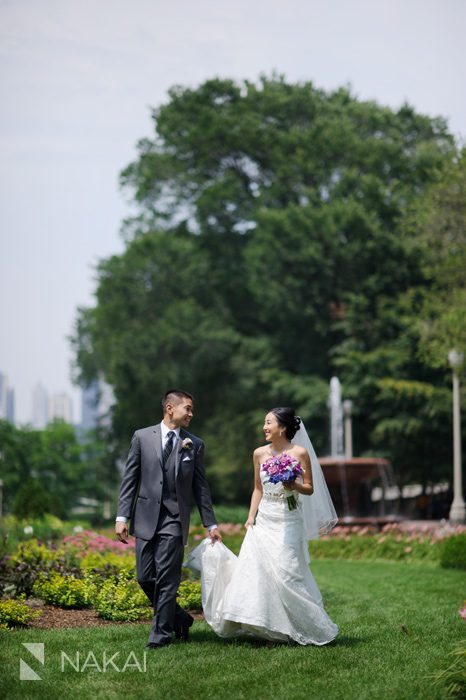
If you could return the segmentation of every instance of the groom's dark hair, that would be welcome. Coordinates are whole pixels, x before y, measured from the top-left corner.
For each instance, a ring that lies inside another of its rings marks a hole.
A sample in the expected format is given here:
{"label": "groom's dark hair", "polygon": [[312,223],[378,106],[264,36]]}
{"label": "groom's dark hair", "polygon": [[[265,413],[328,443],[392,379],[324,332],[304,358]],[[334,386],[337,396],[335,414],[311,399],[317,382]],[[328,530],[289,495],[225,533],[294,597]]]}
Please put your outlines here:
{"label": "groom's dark hair", "polygon": [[190,399],[194,402],[194,397],[189,393],[183,390],[175,389],[169,389],[164,395],[162,402],[162,407],[164,412],[165,412],[167,404],[173,402],[178,403],[182,398],[186,398]]}

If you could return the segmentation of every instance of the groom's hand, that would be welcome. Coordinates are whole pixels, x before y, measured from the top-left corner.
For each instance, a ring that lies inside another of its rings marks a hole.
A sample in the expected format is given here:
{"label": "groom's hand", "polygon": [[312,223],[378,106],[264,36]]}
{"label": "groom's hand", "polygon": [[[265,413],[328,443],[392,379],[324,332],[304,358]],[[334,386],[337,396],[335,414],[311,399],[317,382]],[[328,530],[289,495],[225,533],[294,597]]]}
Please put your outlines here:
{"label": "groom's hand", "polygon": [[220,542],[222,541],[222,537],[218,528],[213,528],[209,533],[210,538],[211,540],[211,544],[214,545],[216,541]]}
{"label": "groom's hand", "polygon": [[127,523],[121,522],[116,522],[115,527],[115,532],[118,539],[123,543],[127,544],[128,542],[127,537],[128,539],[128,527]]}

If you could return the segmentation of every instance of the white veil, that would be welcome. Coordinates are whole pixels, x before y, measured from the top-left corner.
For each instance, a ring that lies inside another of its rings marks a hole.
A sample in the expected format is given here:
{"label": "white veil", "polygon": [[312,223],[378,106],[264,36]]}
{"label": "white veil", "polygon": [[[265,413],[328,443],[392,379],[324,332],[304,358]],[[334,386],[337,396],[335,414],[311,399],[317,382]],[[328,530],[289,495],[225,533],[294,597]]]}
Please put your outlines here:
{"label": "white veil", "polygon": [[291,442],[306,449],[310,458],[312,469],[312,478],[314,490],[312,496],[303,496],[299,499],[302,505],[301,511],[303,517],[304,531],[307,540],[316,539],[327,533],[337,524],[338,518],[320,465],[310,439],[302,421],[300,427]]}

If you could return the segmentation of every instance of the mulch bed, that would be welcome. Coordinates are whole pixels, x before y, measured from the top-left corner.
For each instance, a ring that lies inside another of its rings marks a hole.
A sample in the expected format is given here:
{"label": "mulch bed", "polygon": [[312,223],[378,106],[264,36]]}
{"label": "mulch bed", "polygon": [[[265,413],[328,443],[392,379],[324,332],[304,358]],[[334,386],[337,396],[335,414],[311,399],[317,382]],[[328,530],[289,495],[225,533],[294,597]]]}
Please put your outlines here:
{"label": "mulch bed", "polygon": [[[153,617],[133,622],[105,620],[99,617],[96,611],[88,609],[81,610],[69,609],[64,609],[43,603],[40,599],[32,598],[25,601],[28,606],[32,609],[41,611],[41,615],[31,621],[28,625],[29,628],[40,629],[58,629],[101,626],[108,625],[148,624]],[[200,620],[204,619],[203,614],[196,612],[189,612],[196,620]]]}

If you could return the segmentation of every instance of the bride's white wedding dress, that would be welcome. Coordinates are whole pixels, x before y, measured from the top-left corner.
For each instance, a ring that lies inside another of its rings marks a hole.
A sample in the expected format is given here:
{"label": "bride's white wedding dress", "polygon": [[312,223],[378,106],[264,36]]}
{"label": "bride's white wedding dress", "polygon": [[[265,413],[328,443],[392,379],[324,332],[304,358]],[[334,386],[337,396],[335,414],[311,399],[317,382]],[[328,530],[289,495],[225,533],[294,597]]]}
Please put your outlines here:
{"label": "bride's white wedding dress", "polygon": [[[309,558],[302,517],[302,499],[313,497],[298,495],[296,491],[285,491],[282,484],[264,483],[265,473],[261,470],[263,494],[254,526],[248,528],[238,558],[222,543],[211,544],[210,539],[205,540],[191,552],[185,565],[201,572],[203,609],[206,621],[220,637],[250,635],[268,640],[294,641],[302,645],[323,645],[332,641],[338,633],[338,628],[324,610],[321,593],[309,568]],[[290,511],[285,497],[294,494],[298,501],[298,508]]]}

